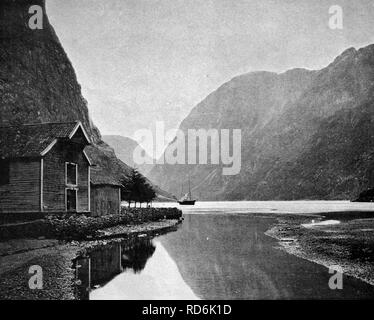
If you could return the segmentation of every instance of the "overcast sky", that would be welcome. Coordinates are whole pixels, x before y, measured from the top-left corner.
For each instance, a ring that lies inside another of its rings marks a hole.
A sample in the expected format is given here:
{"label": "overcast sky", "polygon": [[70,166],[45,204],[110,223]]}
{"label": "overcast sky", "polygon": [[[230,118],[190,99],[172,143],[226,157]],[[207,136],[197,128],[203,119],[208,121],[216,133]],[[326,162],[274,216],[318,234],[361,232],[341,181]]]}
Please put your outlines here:
{"label": "overcast sky", "polygon": [[[300,67],[311,69],[320,69],[328,64],[345,49],[352,46],[358,48],[374,42],[374,0],[368,0],[155,0],[47,0],[47,13],[75,69],[85,97],[88,101],[91,116],[103,134],[117,134],[131,137],[136,129],[152,127],[156,120],[165,121],[167,128],[176,128],[193,107],[219,86],[239,74],[259,70],[281,72],[291,68]],[[340,5],[344,11],[343,30],[332,30],[328,27],[329,9],[333,5]]]}

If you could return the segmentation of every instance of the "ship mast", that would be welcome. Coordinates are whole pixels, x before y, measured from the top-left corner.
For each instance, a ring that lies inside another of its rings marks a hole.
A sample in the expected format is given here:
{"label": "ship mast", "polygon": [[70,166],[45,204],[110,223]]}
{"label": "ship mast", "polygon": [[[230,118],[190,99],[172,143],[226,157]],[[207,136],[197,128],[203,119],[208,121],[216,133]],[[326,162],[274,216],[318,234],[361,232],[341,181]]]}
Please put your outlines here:
{"label": "ship mast", "polygon": [[189,179],[189,191],[188,196],[189,194],[189,200],[193,199],[192,198],[191,194],[190,181],[190,177]]}

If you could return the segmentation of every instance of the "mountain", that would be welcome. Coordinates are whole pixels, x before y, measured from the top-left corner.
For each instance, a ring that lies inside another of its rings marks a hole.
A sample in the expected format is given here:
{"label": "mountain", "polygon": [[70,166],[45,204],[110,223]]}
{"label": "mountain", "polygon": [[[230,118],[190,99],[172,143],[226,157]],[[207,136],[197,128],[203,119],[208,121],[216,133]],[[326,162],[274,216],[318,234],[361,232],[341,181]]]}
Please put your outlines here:
{"label": "mountain", "polygon": [[[113,148],[115,152],[117,157],[124,162],[134,168],[137,168],[138,171],[144,175],[147,175],[154,165],[150,164],[153,163],[153,160],[139,144],[134,140],[130,138],[117,135],[104,135],[102,138],[107,144]],[[136,148],[138,148],[139,152],[143,158],[147,160],[148,164],[146,163],[142,164],[138,164],[134,162],[133,155]]]}
{"label": "mountain", "polygon": [[[180,183],[190,178],[194,193],[199,199],[212,200],[280,200],[311,199],[354,199],[360,192],[374,186],[374,180],[374,89],[374,44],[358,50],[351,48],[344,52],[325,68],[315,71],[296,69],[279,74],[268,72],[255,72],[239,76],[224,84],[195,107],[179,127],[186,135],[188,129],[241,129],[241,170],[239,175],[222,175],[222,164],[214,165],[163,164],[155,166],[150,173],[149,177],[169,193],[180,189]],[[169,145],[170,153],[174,146]]]}
{"label": "mountain", "polygon": [[[0,116],[0,125],[14,125],[26,123],[81,121],[85,129],[93,142],[92,146],[87,147],[86,152],[96,166],[95,170],[103,170],[106,176],[113,176],[119,179],[129,173],[130,167],[117,158],[112,148],[102,141],[100,133],[90,119],[87,103],[81,93],[81,89],[72,65],[48,20],[44,0],[2,0],[0,4],[0,104],[1,111]],[[31,5],[39,5],[43,11],[43,28],[34,30],[29,28],[28,23],[31,16],[28,12]]]}
{"label": "mountain", "polygon": [[[150,171],[153,167],[153,164],[145,164],[139,165],[133,161],[133,155],[135,148],[139,148],[143,158],[147,159],[151,162],[153,160],[139,144],[134,140],[130,138],[122,136],[116,135],[104,135],[102,138],[109,146],[113,148],[117,157],[122,161],[127,164],[136,169],[146,177]],[[175,201],[173,194],[165,191],[155,184],[148,179],[146,180],[152,185],[157,195],[157,201]]]}
{"label": "mountain", "polygon": [[[44,1],[40,0],[34,1],[21,0],[19,1],[3,0],[0,5],[1,22],[0,49],[0,64],[1,72],[0,77],[1,105],[0,124],[4,125],[30,122],[69,121],[81,120],[86,130],[96,141],[100,141],[100,134],[90,121],[86,102],[81,94],[81,88],[77,81],[74,70],[55,33],[46,16]],[[27,12],[31,5],[40,5],[43,9],[43,29],[32,30],[27,26],[31,15]]]}

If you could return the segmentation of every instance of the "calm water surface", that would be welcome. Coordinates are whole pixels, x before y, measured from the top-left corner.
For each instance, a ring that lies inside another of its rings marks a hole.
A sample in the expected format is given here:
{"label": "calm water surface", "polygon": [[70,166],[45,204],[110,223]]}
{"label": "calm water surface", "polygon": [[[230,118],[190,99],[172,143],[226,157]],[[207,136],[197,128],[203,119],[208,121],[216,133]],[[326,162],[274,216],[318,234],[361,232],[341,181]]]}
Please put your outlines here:
{"label": "calm water surface", "polygon": [[183,207],[185,219],[176,231],[151,239],[147,237],[135,239],[130,242],[112,244],[91,253],[78,261],[77,277],[82,283],[80,287],[83,298],[96,299],[307,299],[311,298],[324,299],[341,299],[374,298],[374,287],[350,277],[344,277],[344,290],[331,290],[328,286],[330,275],[327,268],[291,255],[279,249],[276,241],[263,233],[270,228],[275,220],[266,214],[272,212],[285,213],[289,212],[302,214],[316,212],[355,210],[374,210],[374,205],[343,202],[304,201],[306,202],[246,202],[200,203],[194,207]]}

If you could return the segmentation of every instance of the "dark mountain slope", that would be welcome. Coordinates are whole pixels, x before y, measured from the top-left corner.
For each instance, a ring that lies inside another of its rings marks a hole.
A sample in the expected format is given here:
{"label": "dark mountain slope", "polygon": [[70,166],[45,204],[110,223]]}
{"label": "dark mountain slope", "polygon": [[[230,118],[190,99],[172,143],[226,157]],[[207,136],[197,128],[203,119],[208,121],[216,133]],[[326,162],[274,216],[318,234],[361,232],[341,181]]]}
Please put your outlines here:
{"label": "dark mountain slope", "polygon": [[[242,129],[242,165],[240,175],[234,176],[221,176],[221,166],[205,165],[196,165],[156,166],[149,176],[169,191],[176,188],[179,181],[190,175],[197,194],[204,199],[296,199],[313,198],[334,199],[349,198],[373,183],[370,178],[371,128],[369,124],[373,107],[374,63],[374,45],[358,50],[352,48],[347,50],[332,63],[321,71],[292,70],[282,74],[266,73],[253,73],[235,78],[222,86],[193,109],[191,113],[183,122],[180,127],[185,133],[188,128]],[[353,164],[357,160],[360,164]]]}
{"label": "dark mountain slope", "polygon": [[[87,103],[81,95],[81,88],[77,81],[75,72],[54,31],[45,13],[44,0],[30,1],[23,0],[17,1],[3,0],[0,4],[1,25],[0,44],[0,61],[1,73],[0,77],[1,103],[1,110],[0,121],[1,125],[23,123],[27,122],[72,121],[79,119],[84,125],[87,132],[97,140],[100,136],[90,122],[87,106]],[[43,30],[31,30],[28,26],[30,15],[27,11],[31,5],[39,5],[44,9]]]}
{"label": "dark mountain slope", "polygon": [[[1,0],[0,5],[0,107],[0,126],[13,125],[20,123],[28,123],[81,121],[94,144],[87,148],[87,153],[96,165],[100,167],[110,175],[117,177],[124,175],[131,169],[124,163],[117,159],[112,149],[102,141],[99,131],[92,123],[90,119],[86,100],[82,97],[81,88],[77,81],[75,72],[53,29],[48,20],[46,13],[44,0]],[[40,5],[43,10],[43,30],[32,30],[27,26],[31,16],[28,12],[31,5]]]}

